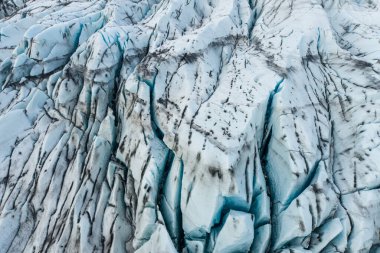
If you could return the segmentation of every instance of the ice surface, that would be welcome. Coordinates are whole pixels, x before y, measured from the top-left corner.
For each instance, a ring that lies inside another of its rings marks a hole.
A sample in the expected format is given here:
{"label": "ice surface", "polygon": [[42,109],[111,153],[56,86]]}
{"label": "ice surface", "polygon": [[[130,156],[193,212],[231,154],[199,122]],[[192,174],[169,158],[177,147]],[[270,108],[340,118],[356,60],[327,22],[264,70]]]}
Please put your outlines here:
{"label": "ice surface", "polygon": [[74,0],[0,1],[0,252],[256,252],[379,252],[380,248],[380,28],[380,5],[379,1],[359,0],[254,0],[209,0],[122,0],[96,1]]}

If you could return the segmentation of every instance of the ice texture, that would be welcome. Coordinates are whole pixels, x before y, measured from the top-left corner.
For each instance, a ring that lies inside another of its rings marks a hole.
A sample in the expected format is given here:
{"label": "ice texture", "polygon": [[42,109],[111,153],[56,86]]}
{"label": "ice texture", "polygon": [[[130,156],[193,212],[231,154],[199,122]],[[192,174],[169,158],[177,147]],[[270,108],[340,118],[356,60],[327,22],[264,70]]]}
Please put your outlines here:
{"label": "ice texture", "polygon": [[0,4],[0,252],[137,252],[141,253],[202,252],[260,252],[323,252],[380,253],[380,2],[376,0],[110,0],[2,0]]}

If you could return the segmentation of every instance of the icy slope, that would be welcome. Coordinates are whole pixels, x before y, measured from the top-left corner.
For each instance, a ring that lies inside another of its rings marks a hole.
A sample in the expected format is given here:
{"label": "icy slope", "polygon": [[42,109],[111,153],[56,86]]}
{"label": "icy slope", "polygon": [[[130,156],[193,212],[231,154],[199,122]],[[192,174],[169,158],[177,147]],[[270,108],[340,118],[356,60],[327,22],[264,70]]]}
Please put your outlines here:
{"label": "icy slope", "polygon": [[380,252],[380,2],[371,0],[223,0],[142,0],[77,1],[41,0],[26,1],[4,0],[0,5],[0,252],[265,252]]}

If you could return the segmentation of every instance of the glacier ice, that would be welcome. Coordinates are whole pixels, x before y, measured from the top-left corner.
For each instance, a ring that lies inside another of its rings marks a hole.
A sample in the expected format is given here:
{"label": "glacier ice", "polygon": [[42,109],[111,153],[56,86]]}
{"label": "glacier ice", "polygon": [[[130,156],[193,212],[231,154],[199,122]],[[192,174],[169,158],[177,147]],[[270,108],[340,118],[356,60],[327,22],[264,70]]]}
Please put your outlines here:
{"label": "glacier ice", "polygon": [[4,0],[0,4],[0,252],[263,252],[380,252],[380,26],[380,2],[376,0],[207,0],[95,0]]}

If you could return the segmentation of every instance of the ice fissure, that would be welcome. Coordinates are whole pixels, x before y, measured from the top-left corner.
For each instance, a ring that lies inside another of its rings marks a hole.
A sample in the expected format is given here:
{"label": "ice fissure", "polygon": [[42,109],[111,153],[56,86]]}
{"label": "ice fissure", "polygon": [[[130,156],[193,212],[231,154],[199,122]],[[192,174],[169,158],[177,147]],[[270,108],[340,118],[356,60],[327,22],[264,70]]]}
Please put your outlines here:
{"label": "ice fissure", "polygon": [[124,0],[90,1],[84,0],[50,1],[0,0],[0,229],[0,252],[256,252],[378,252],[380,248],[380,118],[380,45],[380,5],[377,1],[287,0],[209,0]]}

